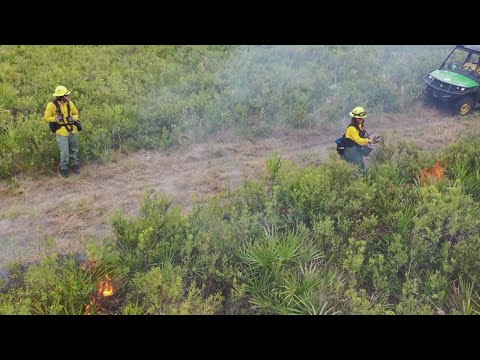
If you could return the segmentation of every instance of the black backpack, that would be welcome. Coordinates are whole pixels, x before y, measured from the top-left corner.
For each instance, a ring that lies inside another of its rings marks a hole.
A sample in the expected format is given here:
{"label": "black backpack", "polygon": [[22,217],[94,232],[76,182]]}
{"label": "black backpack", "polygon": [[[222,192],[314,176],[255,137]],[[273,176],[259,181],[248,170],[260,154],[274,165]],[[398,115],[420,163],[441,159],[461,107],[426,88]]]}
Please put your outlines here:
{"label": "black backpack", "polygon": [[[346,147],[350,148],[355,146],[359,146],[354,141],[350,139],[345,137],[346,133],[343,134],[343,135],[335,140],[335,142],[337,146],[337,152],[339,155],[343,155]],[[360,131],[360,135],[361,137],[365,137],[366,131],[364,130],[365,131]],[[354,125],[348,125],[347,128],[349,127]]]}
{"label": "black backpack", "polygon": [[[341,156],[345,153],[345,148],[349,147],[358,146],[354,141],[345,137],[344,133],[343,136],[338,138],[335,140],[337,153]],[[360,146],[363,156],[369,156],[369,155],[373,149],[369,146]],[[365,134],[361,134],[363,135],[362,138]]]}

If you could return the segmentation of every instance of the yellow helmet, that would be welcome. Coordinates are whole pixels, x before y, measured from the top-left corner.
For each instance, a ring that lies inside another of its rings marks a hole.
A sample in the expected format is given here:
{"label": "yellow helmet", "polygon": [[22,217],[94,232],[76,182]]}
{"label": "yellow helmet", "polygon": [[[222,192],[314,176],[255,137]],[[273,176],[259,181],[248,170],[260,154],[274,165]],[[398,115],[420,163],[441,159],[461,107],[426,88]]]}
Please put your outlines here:
{"label": "yellow helmet", "polygon": [[69,95],[70,94],[70,90],[69,92],[66,87],[62,86],[57,86],[53,95],[54,96],[56,97]]}
{"label": "yellow helmet", "polygon": [[357,118],[362,118],[362,119],[367,117],[367,114],[363,107],[356,107],[348,114],[351,116]]}

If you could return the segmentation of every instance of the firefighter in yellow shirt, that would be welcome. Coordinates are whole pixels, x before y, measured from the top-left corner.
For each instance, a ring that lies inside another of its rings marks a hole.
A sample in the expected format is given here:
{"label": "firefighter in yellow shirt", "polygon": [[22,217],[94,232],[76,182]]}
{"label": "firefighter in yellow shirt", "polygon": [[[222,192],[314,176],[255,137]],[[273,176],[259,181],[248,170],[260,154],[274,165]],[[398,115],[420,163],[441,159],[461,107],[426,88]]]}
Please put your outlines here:
{"label": "firefighter in yellow shirt", "polygon": [[60,150],[60,174],[64,177],[69,177],[68,164],[74,173],[79,173],[78,155],[79,145],[79,138],[78,131],[82,130],[81,124],[78,120],[79,116],[79,112],[74,104],[70,99],[70,93],[65,86],[57,86],[53,95],[56,99],[47,105],[44,116],[44,119],[50,126],[51,131],[56,134],[56,141]]}
{"label": "firefighter in yellow shirt", "polygon": [[367,145],[375,143],[379,140],[377,136],[373,140],[369,139],[368,133],[365,129],[364,120],[368,115],[363,107],[356,107],[348,114],[352,117],[351,122],[347,127],[343,141],[345,146],[345,149],[343,153],[342,158],[347,161],[356,164],[363,170],[365,170],[365,166],[363,157],[368,155],[372,149]]}

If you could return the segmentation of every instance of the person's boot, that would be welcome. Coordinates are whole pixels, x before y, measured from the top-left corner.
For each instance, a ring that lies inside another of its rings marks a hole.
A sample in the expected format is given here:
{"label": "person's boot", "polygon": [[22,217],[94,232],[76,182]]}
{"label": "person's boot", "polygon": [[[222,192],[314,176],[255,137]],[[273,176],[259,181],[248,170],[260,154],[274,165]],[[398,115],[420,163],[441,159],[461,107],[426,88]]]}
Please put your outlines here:
{"label": "person's boot", "polygon": [[80,169],[78,163],[77,165],[73,165],[71,168],[72,171],[76,174],[80,174]]}
{"label": "person's boot", "polygon": [[68,169],[60,169],[60,173],[64,178],[68,178],[69,174],[68,176]]}

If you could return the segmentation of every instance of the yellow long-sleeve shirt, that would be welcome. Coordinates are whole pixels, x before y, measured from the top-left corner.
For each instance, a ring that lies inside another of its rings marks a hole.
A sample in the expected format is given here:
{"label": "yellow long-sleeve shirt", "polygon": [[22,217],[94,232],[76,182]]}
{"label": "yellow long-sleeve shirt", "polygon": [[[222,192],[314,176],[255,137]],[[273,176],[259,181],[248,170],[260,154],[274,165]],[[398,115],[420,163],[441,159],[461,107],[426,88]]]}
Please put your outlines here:
{"label": "yellow long-sleeve shirt", "polygon": [[[55,104],[51,101],[47,106],[44,115],[44,119],[47,123],[56,121],[57,114],[57,110]],[[66,102],[63,104],[59,101],[60,109],[63,115],[63,121],[59,123],[68,123],[67,119],[68,115],[68,108]],[[70,114],[75,120],[79,120],[79,113],[76,107],[72,101],[70,101]],[[62,136],[68,136],[68,131],[65,126],[61,126],[55,133]],[[73,125],[72,135],[78,132],[77,126]]]}
{"label": "yellow long-sleeve shirt", "polygon": [[[359,131],[355,126],[351,125],[352,126],[348,126],[346,130],[345,137],[352,140],[361,146],[364,146],[369,144],[369,139],[360,137],[360,135]],[[358,125],[362,131],[364,128],[363,124]]]}

